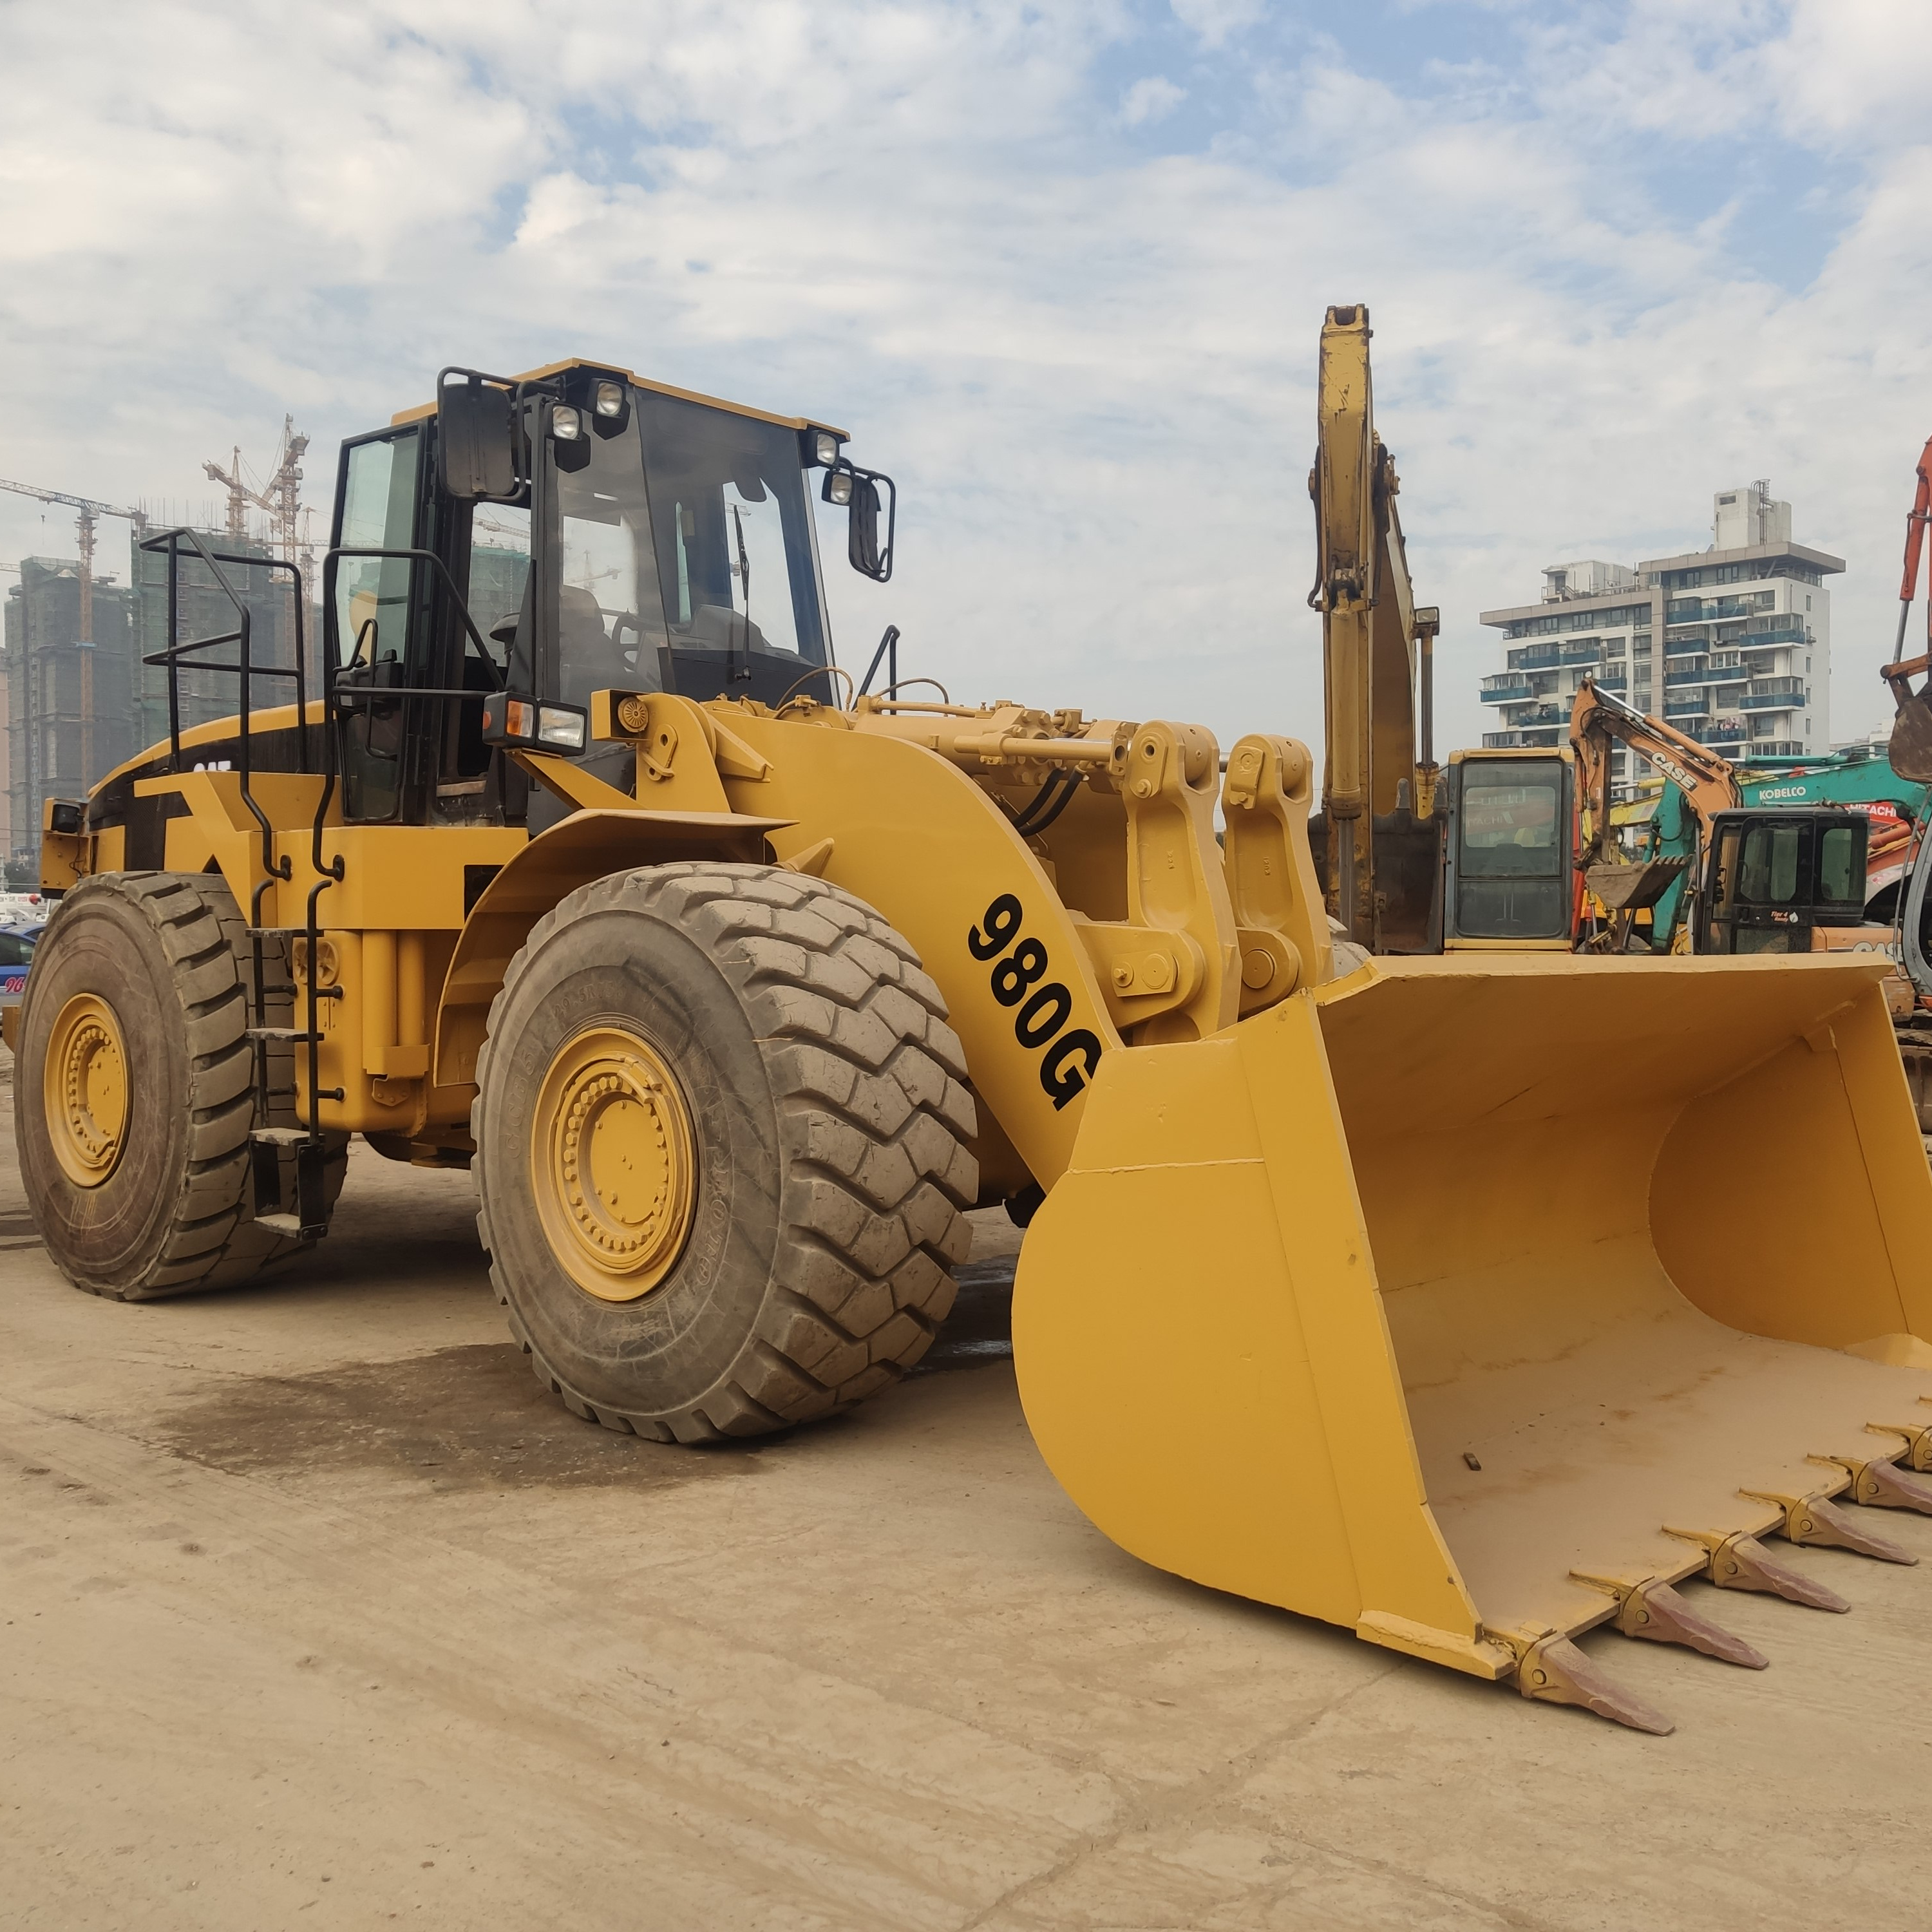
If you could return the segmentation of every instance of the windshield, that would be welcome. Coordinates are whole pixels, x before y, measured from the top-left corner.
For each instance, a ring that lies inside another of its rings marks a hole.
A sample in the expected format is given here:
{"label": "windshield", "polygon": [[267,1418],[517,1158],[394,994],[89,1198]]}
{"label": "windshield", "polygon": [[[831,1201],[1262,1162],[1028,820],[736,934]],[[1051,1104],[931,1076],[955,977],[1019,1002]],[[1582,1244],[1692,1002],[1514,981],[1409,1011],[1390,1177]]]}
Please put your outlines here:
{"label": "windshield", "polygon": [[[684,400],[645,391],[639,394],[646,460],[650,479],[652,531],[664,616],[673,650],[781,662],[770,669],[820,666],[828,658],[800,440],[795,430]],[[770,673],[761,664],[760,685]]]}
{"label": "windshield", "polygon": [[562,700],[581,706],[600,688],[662,688],[659,653],[664,629],[638,422],[634,411],[622,429],[610,434],[600,428],[588,440],[583,467],[557,472],[560,675],[554,688]]}
{"label": "windshield", "polygon": [[1545,762],[1470,761],[1465,765],[1462,794],[1460,874],[1466,878],[1547,878],[1563,876],[1568,854],[1561,816],[1562,775]]}

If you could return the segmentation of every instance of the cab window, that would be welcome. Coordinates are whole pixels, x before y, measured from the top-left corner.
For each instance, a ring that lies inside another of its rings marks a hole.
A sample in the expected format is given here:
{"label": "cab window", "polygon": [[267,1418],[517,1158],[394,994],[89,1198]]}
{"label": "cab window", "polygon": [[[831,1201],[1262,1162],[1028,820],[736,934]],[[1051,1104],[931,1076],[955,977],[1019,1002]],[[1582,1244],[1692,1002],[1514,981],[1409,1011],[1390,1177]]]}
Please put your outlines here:
{"label": "cab window", "polygon": [[584,466],[556,473],[560,576],[557,695],[570,703],[583,706],[598,689],[617,688],[652,692],[663,688],[659,654],[664,640],[664,622],[637,413],[634,411],[622,430],[592,435]]}
{"label": "cab window", "polygon": [[[418,430],[411,428],[398,434],[351,445],[346,452],[342,518],[338,544],[344,548],[405,550],[414,545]],[[400,661],[404,655],[412,565],[407,558],[350,557],[341,559],[336,578],[339,663]]]}
{"label": "cab window", "polygon": [[798,434],[789,428],[653,392],[644,393],[640,413],[652,486],[652,527],[665,621],[675,650],[783,661],[802,668],[826,662],[826,644],[811,518]]}
{"label": "cab window", "polygon": [[1864,877],[1857,827],[1848,824],[1828,826],[1823,831],[1820,844],[1818,897],[1822,902],[1842,904],[1862,902],[1864,893]]}
{"label": "cab window", "polygon": [[1743,841],[1737,896],[1744,903],[1760,905],[1789,905],[1798,896],[1802,826],[1759,824],[1748,828]]}

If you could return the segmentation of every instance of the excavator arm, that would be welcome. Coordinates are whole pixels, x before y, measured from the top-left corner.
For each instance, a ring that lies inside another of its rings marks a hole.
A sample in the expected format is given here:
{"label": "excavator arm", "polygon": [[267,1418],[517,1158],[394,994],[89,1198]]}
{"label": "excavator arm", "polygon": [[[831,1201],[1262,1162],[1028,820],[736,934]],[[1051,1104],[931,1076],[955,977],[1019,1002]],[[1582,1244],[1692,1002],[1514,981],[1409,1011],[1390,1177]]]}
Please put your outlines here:
{"label": "excavator arm", "polygon": [[1608,860],[1610,752],[1618,742],[1632,749],[1679,787],[1703,832],[1717,812],[1737,808],[1743,800],[1734,768],[1720,756],[1662,721],[1639,711],[1586,678],[1574,703],[1569,736],[1577,764],[1579,806],[1586,819],[1579,863],[1588,867]]}
{"label": "excavator arm", "polygon": [[1907,518],[1900,598],[1900,607],[1893,660],[1881,670],[1897,706],[1888,752],[1894,772],[1912,782],[1932,782],[1932,683],[1915,692],[1910,680],[1932,669],[1932,602],[1928,602],[1928,653],[1906,661],[1903,656],[1910,609],[1916,596],[1921,560],[1932,530],[1932,439],[1929,439],[1916,466],[1916,488],[1913,504]]}
{"label": "excavator arm", "polygon": [[1636,752],[1678,786],[1698,827],[1699,860],[1691,863],[1693,878],[1701,874],[1701,858],[1715,813],[1741,806],[1743,799],[1733,766],[1718,754],[1663,722],[1636,710],[1586,677],[1574,702],[1569,736],[1577,769],[1577,795],[1582,834],[1577,862],[1588,891],[1613,915],[1607,938],[1612,950],[1622,950],[1628,940],[1632,915],[1658,902],[1685,869],[1685,861],[1670,857],[1633,866],[1616,854],[1610,838],[1610,750],[1619,742]]}
{"label": "excavator arm", "polygon": [[1376,952],[1426,950],[1438,886],[1439,836],[1434,812],[1437,772],[1431,740],[1432,650],[1438,612],[1415,605],[1395,500],[1400,485],[1390,456],[1374,429],[1367,310],[1360,304],[1329,308],[1321,335],[1317,449],[1310,481],[1317,525],[1318,574],[1309,602],[1322,617],[1327,754],[1323,794],[1327,898],[1350,939]]}

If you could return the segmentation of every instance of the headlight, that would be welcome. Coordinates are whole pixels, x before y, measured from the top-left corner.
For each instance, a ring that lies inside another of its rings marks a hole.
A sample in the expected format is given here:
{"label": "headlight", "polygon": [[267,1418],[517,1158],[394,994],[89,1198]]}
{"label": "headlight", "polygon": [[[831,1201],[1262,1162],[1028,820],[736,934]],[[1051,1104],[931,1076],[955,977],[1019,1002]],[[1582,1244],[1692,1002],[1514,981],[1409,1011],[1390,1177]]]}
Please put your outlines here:
{"label": "headlight", "polygon": [[825,500],[836,506],[848,506],[852,500],[854,479],[850,471],[838,470],[832,472],[827,478],[824,491]]}
{"label": "headlight", "polygon": [[586,743],[586,719],[583,712],[544,706],[540,707],[538,737],[542,742],[572,751],[581,751]]}
{"label": "headlight", "polygon": [[578,440],[583,434],[584,424],[580,412],[574,407],[560,406],[553,411],[552,427],[554,435],[560,440],[572,441]]}
{"label": "headlight", "polygon": [[838,439],[830,432],[820,430],[814,433],[814,458],[818,465],[829,468],[837,462],[838,456]]}
{"label": "headlight", "polygon": [[626,406],[623,386],[614,381],[599,381],[596,386],[594,404],[595,412],[600,417],[616,418],[622,415]]}

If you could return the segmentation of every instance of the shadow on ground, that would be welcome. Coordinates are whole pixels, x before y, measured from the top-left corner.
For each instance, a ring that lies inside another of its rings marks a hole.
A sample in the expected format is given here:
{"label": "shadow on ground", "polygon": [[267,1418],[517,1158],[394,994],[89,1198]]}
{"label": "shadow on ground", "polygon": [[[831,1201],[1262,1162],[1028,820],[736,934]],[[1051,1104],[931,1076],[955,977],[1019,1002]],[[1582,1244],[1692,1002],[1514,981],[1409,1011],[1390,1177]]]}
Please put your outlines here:
{"label": "shadow on ground", "polygon": [[[153,1439],[178,1456],[232,1473],[379,1471],[410,1478],[441,1491],[602,1486],[646,1490],[753,1472],[760,1449],[783,1440],[692,1449],[646,1442],[580,1420],[535,1378],[522,1352],[510,1342],[454,1346],[392,1361],[351,1364],[301,1375],[240,1378],[160,1420]],[[915,1375],[974,1368],[1010,1359],[1011,1256],[963,1265],[954,1312]]]}

